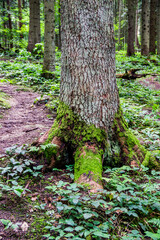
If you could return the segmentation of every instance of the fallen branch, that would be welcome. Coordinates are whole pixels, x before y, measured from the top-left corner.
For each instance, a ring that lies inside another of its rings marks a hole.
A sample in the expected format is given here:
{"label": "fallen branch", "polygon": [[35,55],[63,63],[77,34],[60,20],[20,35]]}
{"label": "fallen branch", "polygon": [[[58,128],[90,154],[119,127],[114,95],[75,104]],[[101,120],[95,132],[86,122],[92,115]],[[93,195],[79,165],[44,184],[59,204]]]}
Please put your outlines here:
{"label": "fallen branch", "polygon": [[143,69],[131,69],[127,71],[126,69],[125,73],[121,74],[116,74],[116,77],[119,78],[128,79],[126,80],[140,78],[144,77],[148,75],[155,76],[159,76],[159,74],[152,74],[148,73],[142,74],[137,74],[136,72],[141,70]]}

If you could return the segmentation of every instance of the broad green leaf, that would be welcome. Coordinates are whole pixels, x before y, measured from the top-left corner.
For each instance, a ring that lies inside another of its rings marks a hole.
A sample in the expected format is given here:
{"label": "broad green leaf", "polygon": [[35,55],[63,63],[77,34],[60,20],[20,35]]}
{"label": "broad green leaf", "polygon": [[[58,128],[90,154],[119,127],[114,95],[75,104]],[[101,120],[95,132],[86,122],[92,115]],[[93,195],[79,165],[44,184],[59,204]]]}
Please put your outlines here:
{"label": "broad green leaf", "polygon": [[92,217],[94,215],[90,213],[85,213],[84,215],[83,213],[84,219],[88,219]]}
{"label": "broad green leaf", "polygon": [[74,226],[75,224],[73,220],[71,219],[66,219],[65,222],[68,226],[69,225]]}
{"label": "broad green leaf", "polygon": [[108,238],[106,239],[110,238],[110,234],[108,234],[98,231],[92,233],[93,235],[105,238]]}

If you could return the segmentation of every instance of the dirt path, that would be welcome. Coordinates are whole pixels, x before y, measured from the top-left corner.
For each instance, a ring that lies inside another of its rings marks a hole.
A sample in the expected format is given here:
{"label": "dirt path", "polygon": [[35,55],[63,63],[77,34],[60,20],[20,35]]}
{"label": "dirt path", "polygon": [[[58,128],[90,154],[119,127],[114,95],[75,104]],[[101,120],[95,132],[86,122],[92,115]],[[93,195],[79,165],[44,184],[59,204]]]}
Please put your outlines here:
{"label": "dirt path", "polygon": [[39,137],[41,133],[43,133],[51,127],[53,123],[53,118],[49,119],[47,116],[48,112],[44,104],[38,106],[33,104],[34,100],[40,95],[38,93],[22,91],[17,91],[17,86],[10,85],[8,84],[0,83],[0,90],[11,96],[10,100],[11,108],[5,111],[4,117],[0,121],[0,155],[4,155],[5,152],[5,148],[10,147],[16,144],[21,145],[26,143],[30,143],[34,141]]}

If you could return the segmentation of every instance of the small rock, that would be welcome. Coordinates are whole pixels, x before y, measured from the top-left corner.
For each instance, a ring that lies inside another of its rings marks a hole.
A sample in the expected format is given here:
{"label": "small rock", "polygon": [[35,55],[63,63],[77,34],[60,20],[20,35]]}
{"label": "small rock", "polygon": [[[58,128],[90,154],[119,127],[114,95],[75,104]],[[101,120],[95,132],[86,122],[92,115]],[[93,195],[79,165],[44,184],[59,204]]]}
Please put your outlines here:
{"label": "small rock", "polygon": [[23,232],[27,231],[29,226],[28,226],[27,222],[23,222],[23,225],[22,223],[21,228]]}

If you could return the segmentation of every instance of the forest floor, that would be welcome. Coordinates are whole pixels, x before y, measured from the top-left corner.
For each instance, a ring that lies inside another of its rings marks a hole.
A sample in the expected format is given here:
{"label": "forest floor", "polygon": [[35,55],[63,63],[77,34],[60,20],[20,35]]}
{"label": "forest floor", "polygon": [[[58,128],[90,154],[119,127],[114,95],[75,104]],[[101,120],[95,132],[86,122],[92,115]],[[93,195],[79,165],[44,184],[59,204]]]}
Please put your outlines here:
{"label": "forest floor", "polygon": [[[6,78],[14,81],[15,75],[19,70],[19,63],[17,63],[17,69],[12,71],[13,76],[6,77],[5,73],[1,76],[0,83],[0,166],[1,173],[0,180],[0,240],[20,240],[31,239],[35,240],[52,239],[62,240],[69,239],[94,239],[98,240],[105,239],[117,240],[121,239],[126,240],[142,240],[160,239],[159,227],[156,225],[160,216],[160,174],[154,171],[151,173],[144,169],[134,170],[129,167],[104,170],[104,193],[90,196],[87,188],[83,188],[74,183],[73,165],[69,165],[62,169],[52,169],[52,172],[44,173],[41,172],[44,162],[43,157],[35,158],[23,144],[29,144],[33,142],[42,134],[52,126],[55,116],[55,112],[50,112],[45,106],[47,99],[41,100],[41,95],[26,86],[14,85],[2,80]],[[159,132],[159,122],[160,118],[158,96],[160,88],[160,81],[155,77],[150,76],[134,81],[120,81],[122,90],[121,93],[122,100],[126,96],[125,102],[122,102],[125,116],[131,126],[136,131],[138,125],[143,125],[139,132],[143,132],[144,137],[147,133],[153,141],[145,137],[142,142],[148,146],[153,146],[158,150],[160,141]],[[37,65],[33,67],[30,62],[28,67],[24,64],[23,71],[37,73]],[[135,103],[132,110],[131,106],[132,102],[127,102],[136,92],[135,99],[140,102],[141,108]],[[6,108],[1,108],[1,94],[6,98]],[[3,66],[10,68],[10,61]],[[38,150],[32,146],[33,154]],[[147,90],[145,89],[154,89],[153,93]],[[139,86],[143,89],[142,94],[139,90]],[[157,109],[152,112],[152,105]],[[148,125],[152,131],[147,130]],[[135,115],[135,109],[139,111]],[[4,152],[7,147],[8,153]],[[48,82],[44,87],[49,86]],[[22,79],[25,79],[22,73]],[[151,104],[148,104],[150,98]],[[17,147],[13,148],[16,143]],[[124,86],[126,83],[126,91]],[[146,128],[146,132],[142,131]]]}
{"label": "forest floor", "polygon": [[[40,98],[40,94],[34,92],[30,89],[25,87],[20,87],[9,84],[0,83],[0,92],[7,94],[8,98],[7,100],[9,105],[9,109],[4,109],[0,107],[1,114],[4,116],[0,118],[0,156],[3,156],[5,153],[5,149],[17,144],[18,147],[24,144],[29,144],[35,141],[40,135],[44,133],[52,126],[53,122],[53,113],[52,116],[49,113],[49,112],[45,106],[45,101],[36,101],[36,99]],[[160,83],[154,80],[154,77],[149,77],[139,81],[142,85],[156,90],[160,90]]]}
{"label": "forest floor", "polygon": [[4,154],[6,148],[10,147],[16,144],[20,146],[27,143],[31,143],[38,138],[42,134],[50,128],[53,123],[53,118],[48,118],[47,116],[49,113],[43,102],[42,103],[38,101],[34,104],[34,101],[41,95],[26,88],[16,86],[9,84],[0,83],[0,91],[8,95],[8,99],[7,100],[11,108],[7,109],[0,108],[1,113],[4,116],[0,118],[0,154]]}

